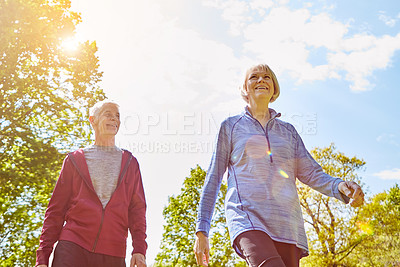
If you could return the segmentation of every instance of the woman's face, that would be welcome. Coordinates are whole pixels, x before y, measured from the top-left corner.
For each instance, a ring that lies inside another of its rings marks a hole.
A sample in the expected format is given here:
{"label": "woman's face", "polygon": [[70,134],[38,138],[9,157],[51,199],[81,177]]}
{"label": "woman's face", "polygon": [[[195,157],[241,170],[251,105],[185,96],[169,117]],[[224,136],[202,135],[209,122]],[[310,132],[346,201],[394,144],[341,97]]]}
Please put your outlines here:
{"label": "woman's face", "polygon": [[247,93],[249,100],[258,101],[266,101],[269,103],[274,93],[274,85],[270,72],[262,68],[257,68],[257,67],[249,70],[247,75],[245,84]]}

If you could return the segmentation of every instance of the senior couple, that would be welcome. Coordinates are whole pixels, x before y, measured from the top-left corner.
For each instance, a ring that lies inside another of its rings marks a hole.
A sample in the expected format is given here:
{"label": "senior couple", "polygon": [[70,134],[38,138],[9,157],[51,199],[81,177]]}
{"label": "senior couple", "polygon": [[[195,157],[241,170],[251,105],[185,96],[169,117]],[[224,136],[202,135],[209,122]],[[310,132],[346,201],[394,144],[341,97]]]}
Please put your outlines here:
{"label": "senior couple", "polygon": [[[280,89],[276,76],[268,65],[261,64],[248,68],[240,93],[247,104],[243,113],[226,119],[221,123],[214,151],[204,184],[199,205],[194,252],[198,265],[208,266],[210,249],[208,238],[215,203],[224,173],[228,170],[228,189],[225,201],[225,214],[233,248],[252,267],[277,266],[298,267],[300,259],[308,254],[307,238],[296,188],[296,179],[324,194],[356,207],[363,204],[364,194],[358,184],[329,176],[310,155],[294,127],[290,124],[279,119],[280,115],[268,105],[279,97]],[[110,101],[101,101],[90,109],[89,121],[95,132],[94,144],[70,153],[66,157],[46,211],[35,266],[46,267],[56,242],[52,267],[83,266],[96,267],[125,266],[127,230],[131,233],[133,250],[129,266],[146,267],[146,201],[138,161],[130,152],[115,146],[115,138],[120,126],[120,116],[118,104]]]}

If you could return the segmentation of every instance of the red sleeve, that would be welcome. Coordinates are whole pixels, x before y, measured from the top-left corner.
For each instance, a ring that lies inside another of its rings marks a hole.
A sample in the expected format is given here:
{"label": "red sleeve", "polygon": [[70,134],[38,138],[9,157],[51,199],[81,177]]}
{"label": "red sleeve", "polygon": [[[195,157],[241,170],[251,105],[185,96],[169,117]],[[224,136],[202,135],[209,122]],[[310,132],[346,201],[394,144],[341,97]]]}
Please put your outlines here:
{"label": "red sleeve", "polygon": [[64,160],[60,175],[53,192],[46,211],[40,241],[39,247],[36,253],[36,265],[42,265],[40,264],[48,265],[49,261],[49,257],[53,249],[54,244],[58,239],[64,223],[66,211],[67,211],[71,192],[73,169],[71,162],[67,156]]}
{"label": "red sleeve", "polygon": [[146,203],[142,180],[138,162],[135,160],[130,164],[133,164],[134,172],[133,170],[134,191],[129,208],[129,212],[128,216],[129,220],[129,228],[132,238],[133,253],[142,253],[145,257],[147,248],[146,237]]}

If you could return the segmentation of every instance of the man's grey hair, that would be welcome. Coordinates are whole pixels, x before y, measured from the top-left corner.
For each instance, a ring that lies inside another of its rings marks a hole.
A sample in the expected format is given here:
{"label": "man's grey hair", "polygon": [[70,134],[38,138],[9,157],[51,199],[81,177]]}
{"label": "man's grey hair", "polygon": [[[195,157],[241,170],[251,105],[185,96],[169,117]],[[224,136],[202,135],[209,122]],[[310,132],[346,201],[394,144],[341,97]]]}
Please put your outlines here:
{"label": "man's grey hair", "polygon": [[101,112],[104,108],[105,106],[110,104],[116,106],[118,109],[119,107],[119,105],[115,102],[111,100],[107,100],[108,99],[98,102],[93,106],[89,109],[89,116],[98,117]]}

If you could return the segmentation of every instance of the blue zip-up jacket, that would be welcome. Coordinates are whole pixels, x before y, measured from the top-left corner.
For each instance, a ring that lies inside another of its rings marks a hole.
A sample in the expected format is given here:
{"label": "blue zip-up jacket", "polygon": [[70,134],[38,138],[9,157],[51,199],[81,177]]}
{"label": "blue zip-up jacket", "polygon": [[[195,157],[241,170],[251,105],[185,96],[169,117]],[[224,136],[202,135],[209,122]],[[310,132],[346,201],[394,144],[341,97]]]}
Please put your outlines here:
{"label": "blue zip-up jacket", "polygon": [[208,235],[210,228],[214,207],[223,176],[228,167],[228,175],[227,179],[228,189],[225,200],[225,214],[232,244],[238,235],[249,230],[259,230],[265,232],[275,241],[294,244],[303,251],[302,256],[306,256],[308,252],[307,240],[302,213],[296,187],[296,177],[303,183],[324,194],[348,203],[350,199],[338,192],[338,184],[344,180],[334,178],[323,172],[321,166],[314,160],[305,147],[298,133],[291,124],[277,119],[281,115],[270,109],[271,118],[264,127],[252,116],[246,107],[245,112],[240,115],[230,117],[223,121],[220,128],[210,166],[207,173],[200,201],[196,232],[201,231]]}

